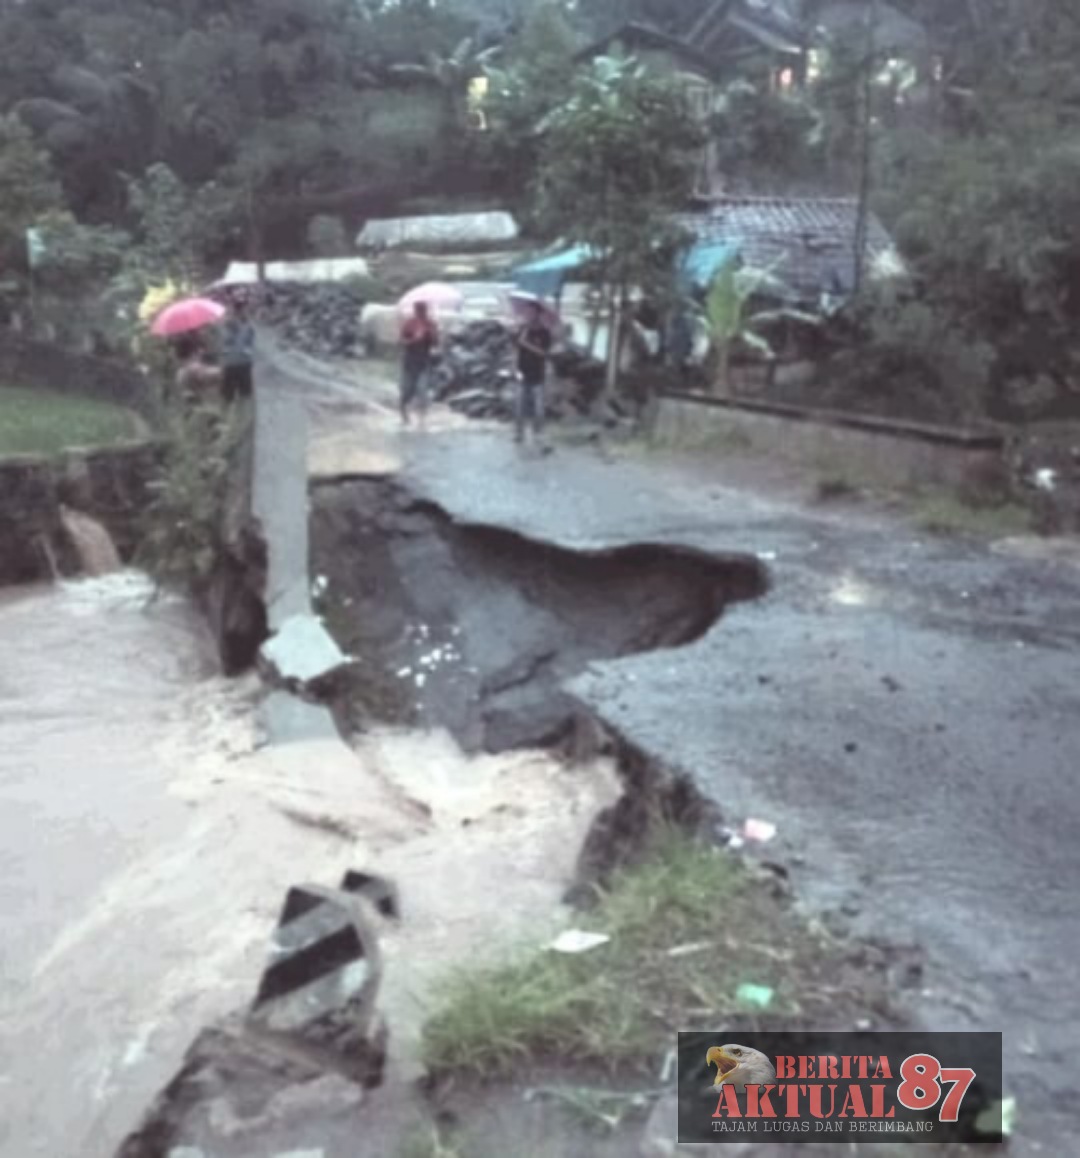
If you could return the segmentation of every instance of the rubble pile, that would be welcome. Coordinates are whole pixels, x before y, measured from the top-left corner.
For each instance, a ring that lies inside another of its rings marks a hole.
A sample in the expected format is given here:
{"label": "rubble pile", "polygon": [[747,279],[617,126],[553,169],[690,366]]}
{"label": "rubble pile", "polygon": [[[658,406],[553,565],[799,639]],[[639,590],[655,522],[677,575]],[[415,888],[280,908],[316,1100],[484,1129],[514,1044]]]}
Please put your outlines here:
{"label": "rubble pile", "polygon": [[316,357],[363,357],[367,351],[359,318],[367,299],[362,288],[345,282],[329,283],[303,283],[276,282],[266,285],[259,298],[259,321],[272,328],[286,344]]}
{"label": "rubble pile", "polygon": [[477,321],[448,336],[433,370],[432,389],[435,398],[448,402],[452,409],[474,418],[510,419],[513,413],[515,360],[513,339],[506,327],[496,321]]}
{"label": "rubble pile", "polygon": [[[449,404],[452,409],[473,418],[509,420],[513,417],[515,390],[516,358],[513,340],[507,328],[497,321],[477,321],[448,337],[433,373],[433,393],[436,398]],[[601,364],[577,351],[564,350],[552,357],[553,372],[547,399],[547,417],[553,420],[589,413],[603,386],[604,370]]]}

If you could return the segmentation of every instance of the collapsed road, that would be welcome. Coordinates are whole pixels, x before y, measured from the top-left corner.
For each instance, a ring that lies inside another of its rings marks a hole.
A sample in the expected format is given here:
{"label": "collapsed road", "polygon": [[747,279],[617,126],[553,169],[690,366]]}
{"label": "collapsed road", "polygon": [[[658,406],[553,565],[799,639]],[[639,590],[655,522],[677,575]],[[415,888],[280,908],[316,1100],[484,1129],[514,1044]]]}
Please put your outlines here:
{"label": "collapsed road", "polygon": [[807,502],[770,500],[723,481],[723,471],[623,462],[563,449],[546,461],[521,456],[503,435],[478,430],[405,438],[398,483],[458,526],[497,528],[503,534],[569,551],[603,552],[647,542],[729,558],[736,552],[767,560],[774,580],[769,595],[731,609],[720,623],[683,648],[594,661],[568,690],[634,749],[683,773],[730,816],[765,815],[781,826],[778,855],[787,861],[797,892],[837,923],[860,934],[926,946],[925,962],[909,971],[910,995],[928,1025],[941,1029],[1000,1028],[1005,1032],[1007,1087],[1020,1103],[1025,1125],[1016,1153],[1062,1153],[1080,1125],[1065,1063],[1080,1012],[1069,966],[1080,947],[1080,853],[1073,837],[1080,819],[1073,786],[1080,733],[1075,667],[1078,637],[1069,627],[1080,590],[1080,573],[1065,560],[1027,559],[972,544],[934,539],[887,515],[808,508]]}
{"label": "collapsed road", "polygon": [[[1067,965],[1080,943],[1071,780],[1080,726],[1071,678],[1077,641],[1066,625],[1080,589],[1080,574],[1070,564],[924,538],[898,521],[849,509],[835,514],[728,484],[720,468],[611,460],[562,448],[548,460],[522,456],[500,431],[462,430],[383,438],[381,474],[370,472],[371,447],[343,415],[370,426],[367,399],[336,386],[324,410],[310,377],[300,385],[314,425],[311,537],[316,592],[328,623],[370,657],[366,681],[342,706],[350,726],[369,730],[374,717],[449,728],[469,748],[494,749],[562,738],[576,713],[601,722],[621,748],[689,782],[734,821],[755,814],[780,825],[775,849],[804,900],[862,934],[926,945],[925,959],[907,971],[910,996],[932,1028],[1004,1028],[1007,1081],[1024,1114],[1015,1153],[1066,1153],[1077,1125],[1065,1060],[1077,1011]],[[235,784],[218,769],[199,774],[198,799],[220,800],[210,826],[195,813],[199,841],[185,841],[181,863],[212,878],[244,865],[243,893],[271,907],[297,875],[319,877],[357,854],[347,841],[379,817],[378,866],[406,884],[405,912],[415,912],[421,882],[458,881],[476,802],[447,815],[456,843],[368,776],[337,762],[331,750],[306,743],[281,749],[264,771],[244,755]],[[100,1033],[93,1060],[76,1055],[78,1074],[97,1073],[94,1099],[136,1076],[145,1090],[147,1053],[159,1074],[190,1038],[192,1011],[163,1025],[162,1012],[188,1000],[200,951],[168,950],[178,967],[131,1016],[122,1058]],[[127,927],[127,893],[145,907],[141,880],[189,897],[202,891],[174,871],[180,845],[168,843],[121,878],[110,904],[93,910],[55,958],[57,975],[82,953],[103,986],[112,959],[85,956],[111,922]],[[197,1000],[207,1017],[221,1012],[249,990],[265,945],[268,913],[244,920],[242,941],[219,940],[230,898],[190,911],[202,937],[227,962],[227,991]],[[406,782],[418,798],[453,762],[414,752]],[[65,1071],[54,1048],[19,1078],[36,1096]],[[412,931],[429,941],[448,898],[439,893],[421,901]],[[505,910],[523,899],[551,913],[557,893],[526,875]],[[552,811],[535,861],[549,861],[567,819]],[[520,860],[521,834],[511,824],[500,831],[501,855]],[[553,763],[540,771],[565,798],[575,775]],[[50,1127],[62,1138],[85,1110],[77,1100]],[[479,885],[468,929],[490,920]],[[417,944],[407,936],[389,949],[403,966]],[[34,1016],[56,1010],[50,984],[37,1001]],[[22,1016],[21,1041],[31,1041],[42,1019]],[[286,585],[275,600],[285,615],[297,594]],[[504,789],[516,790],[510,765],[497,771]],[[474,867],[477,880],[496,877],[489,860]],[[341,1124],[343,1145],[356,1125],[350,1109]],[[308,558],[307,535],[284,550]],[[307,799],[318,771],[321,807]],[[281,507],[303,515],[303,494]],[[257,812],[246,784],[261,782]],[[535,767],[517,784],[537,784]],[[28,1135],[12,1125],[13,1146]]]}
{"label": "collapsed road", "polygon": [[312,492],[312,566],[334,636],[356,659],[345,707],[360,715],[374,711],[423,727],[445,727],[467,751],[556,746],[567,739],[581,708],[562,688],[591,661],[683,645],[706,635],[730,603],[759,596],[765,588],[764,569],[753,557],[722,557],[680,546],[636,543],[596,552],[567,550],[496,528],[461,525],[432,504],[418,501],[394,480],[377,477],[317,485]]}
{"label": "collapsed road", "polygon": [[[737,464],[622,460],[564,446],[549,459],[520,454],[502,429],[438,429],[395,436],[382,468],[418,509],[456,527],[559,551],[603,555],[645,543],[727,560],[756,557],[769,567],[769,592],[728,609],[722,620],[681,648],[599,656],[564,688],[627,749],[719,804],[728,820],[765,815],[780,826],[773,856],[785,861],[797,894],[832,923],[856,934],[922,948],[904,975],[909,997],[929,1028],[1003,1030],[1007,1089],[1019,1101],[1023,1125],[1012,1146],[1017,1154],[1065,1153],[1080,1128],[1080,1109],[1069,1083],[1067,1061],[1080,1009],[1069,966],[1080,948],[1080,851],[1073,837],[1080,818],[1073,782],[1080,745],[1080,696],[1074,674],[1080,637],[1071,626],[1080,592],[1077,558],[1025,541],[993,545],[935,538],[888,512],[816,503],[811,484],[789,486],[766,468],[742,478]],[[329,371],[302,384],[313,423],[313,492],[365,473],[372,454],[364,439],[386,385]],[[365,415],[352,428],[344,417],[350,404]]]}

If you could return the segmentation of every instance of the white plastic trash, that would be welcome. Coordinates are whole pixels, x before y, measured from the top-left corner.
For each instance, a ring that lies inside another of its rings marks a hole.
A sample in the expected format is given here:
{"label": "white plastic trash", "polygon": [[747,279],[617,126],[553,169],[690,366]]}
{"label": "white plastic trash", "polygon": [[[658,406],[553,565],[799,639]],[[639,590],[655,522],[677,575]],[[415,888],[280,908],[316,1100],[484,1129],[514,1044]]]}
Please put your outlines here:
{"label": "white plastic trash", "polygon": [[589,951],[609,942],[611,938],[607,935],[587,931],[574,929],[565,931],[551,943],[550,947],[553,951],[570,954],[577,954]]}

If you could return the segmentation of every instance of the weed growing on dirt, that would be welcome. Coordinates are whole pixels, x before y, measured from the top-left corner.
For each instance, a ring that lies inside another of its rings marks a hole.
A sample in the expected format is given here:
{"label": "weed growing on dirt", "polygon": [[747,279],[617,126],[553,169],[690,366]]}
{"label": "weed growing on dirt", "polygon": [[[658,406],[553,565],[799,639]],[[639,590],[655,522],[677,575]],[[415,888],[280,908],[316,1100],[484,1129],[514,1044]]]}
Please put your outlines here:
{"label": "weed growing on dirt", "polygon": [[985,538],[1001,538],[1029,533],[1034,529],[1034,516],[1029,508],[1014,502],[1004,502],[992,505],[974,504],[954,494],[944,492],[923,494],[916,502],[914,512],[916,522],[924,529],[937,534],[967,535]]}
{"label": "weed growing on dirt", "polygon": [[676,1028],[712,1024],[733,1016],[756,1016],[735,998],[743,982],[771,988],[775,995],[768,1014],[792,1020],[815,1009],[835,1008],[840,994],[857,1005],[875,1004],[866,978],[839,989],[841,953],[825,934],[804,926],[774,893],[773,881],[728,853],[673,831],[664,831],[641,864],[619,873],[596,907],[581,917],[581,927],[609,936],[608,943],[577,956],[538,948],[501,967],[460,973],[448,980],[438,1009],[425,1028],[424,1054],[433,1077],[462,1076],[489,1080],[521,1067],[552,1062],[600,1067],[608,1072],[651,1071],[673,1042]]}

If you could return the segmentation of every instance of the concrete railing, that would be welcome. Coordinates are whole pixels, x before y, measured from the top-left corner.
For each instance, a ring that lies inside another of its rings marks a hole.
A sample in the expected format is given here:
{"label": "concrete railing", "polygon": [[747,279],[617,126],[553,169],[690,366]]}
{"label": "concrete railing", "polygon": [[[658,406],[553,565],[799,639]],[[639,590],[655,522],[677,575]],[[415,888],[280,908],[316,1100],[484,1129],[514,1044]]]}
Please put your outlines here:
{"label": "concrete railing", "polygon": [[825,472],[833,471],[889,486],[912,487],[931,485],[954,487],[983,486],[1007,477],[1004,435],[994,430],[953,428],[845,412],[818,410],[769,402],[715,398],[667,391],[659,397],[654,433],[659,440],[687,446],[736,441],[755,451],[789,459]]}

